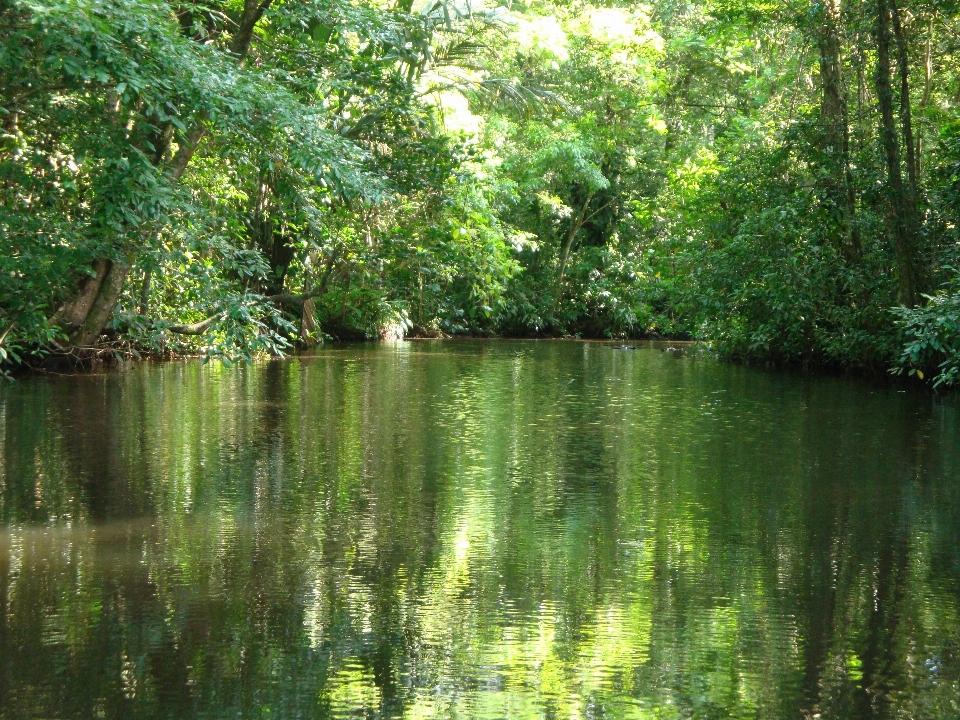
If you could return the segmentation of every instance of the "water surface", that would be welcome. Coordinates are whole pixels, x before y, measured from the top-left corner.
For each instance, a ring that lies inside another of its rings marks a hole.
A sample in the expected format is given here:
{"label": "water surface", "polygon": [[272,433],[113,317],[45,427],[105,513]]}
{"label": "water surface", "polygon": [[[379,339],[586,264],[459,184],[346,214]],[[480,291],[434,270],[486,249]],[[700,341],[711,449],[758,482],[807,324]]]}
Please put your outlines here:
{"label": "water surface", "polygon": [[762,718],[958,718],[960,713],[960,438],[957,411],[918,393],[836,378],[806,378],[747,369],[657,348],[628,351],[590,342],[406,342],[328,349],[307,357],[230,369],[191,362],[139,366],[124,372],[27,379],[0,390],[0,718]]}

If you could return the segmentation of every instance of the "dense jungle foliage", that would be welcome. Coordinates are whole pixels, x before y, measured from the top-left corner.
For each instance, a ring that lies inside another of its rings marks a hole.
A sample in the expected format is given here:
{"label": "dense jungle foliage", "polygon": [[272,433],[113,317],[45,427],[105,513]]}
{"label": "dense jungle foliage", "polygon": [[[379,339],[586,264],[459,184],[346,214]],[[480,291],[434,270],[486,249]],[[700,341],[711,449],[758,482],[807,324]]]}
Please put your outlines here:
{"label": "dense jungle foliage", "polygon": [[413,334],[579,335],[585,337],[700,337],[735,359],[895,369],[950,386],[960,375],[960,70],[960,25],[956,0],[658,0],[652,3],[531,1],[502,6],[457,0],[219,0],[189,3],[160,0],[0,0],[0,351],[8,366],[50,356],[78,356],[97,348],[113,352],[197,353],[229,362],[336,338]]}

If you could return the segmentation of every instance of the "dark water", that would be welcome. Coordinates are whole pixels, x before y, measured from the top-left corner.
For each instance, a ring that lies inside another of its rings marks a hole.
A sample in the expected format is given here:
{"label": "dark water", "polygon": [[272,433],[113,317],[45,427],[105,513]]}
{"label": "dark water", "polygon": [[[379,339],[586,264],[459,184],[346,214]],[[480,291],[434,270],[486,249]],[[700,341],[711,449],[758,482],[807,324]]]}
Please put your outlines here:
{"label": "dark water", "polygon": [[814,718],[960,718],[960,430],[957,411],[920,394],[843,379],[810,379],[740,368],[655,349],[624,351],[601,345],[554,342],[419,342],[321,351],[315,357],[230,369],[193,363],[156,365],[94,376],[28,379],[0,390],[0,719],[17,718]]}

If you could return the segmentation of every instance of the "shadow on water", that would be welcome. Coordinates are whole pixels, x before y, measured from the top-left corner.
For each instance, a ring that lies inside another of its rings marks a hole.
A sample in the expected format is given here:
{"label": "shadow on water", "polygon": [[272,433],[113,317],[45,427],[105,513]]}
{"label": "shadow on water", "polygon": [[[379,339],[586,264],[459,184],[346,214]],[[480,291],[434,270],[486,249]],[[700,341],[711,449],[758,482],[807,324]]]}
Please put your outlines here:
{"label": "shadow on water", "polygon": [[600,344],[505,341],[386,344],[318,351],[310,356],[231,369],[188,363],[153,365],[107,375],[26,380],[2,390],[0,413],[0,718],[453,717],[486,718],[944,718],[960,716],[960,431],[955,408],[938,406],[922,395],[837,378],[792,376],[734,367],[649,346],[628,353]]}

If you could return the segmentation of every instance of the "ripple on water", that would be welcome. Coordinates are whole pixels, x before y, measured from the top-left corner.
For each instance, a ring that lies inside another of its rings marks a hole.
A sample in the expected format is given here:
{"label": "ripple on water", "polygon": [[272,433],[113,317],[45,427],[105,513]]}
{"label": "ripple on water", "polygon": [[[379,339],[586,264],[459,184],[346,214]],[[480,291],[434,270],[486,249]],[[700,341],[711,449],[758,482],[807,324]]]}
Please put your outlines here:
{"label": "ripple on water", "polygon": [[0,717],[397,718],[862,718],[892,707],[904,718],[960,717],[960,432],[955,409],[931,405],[926,397],[833,378],[803,378],[730,366],[653,346],[626,353],[598,343],[457,341],[325,349],[303,358],[227,370],[190,364],[144,366],[120,375],[24,380],[0,396]]}

